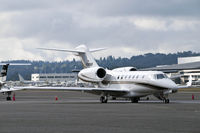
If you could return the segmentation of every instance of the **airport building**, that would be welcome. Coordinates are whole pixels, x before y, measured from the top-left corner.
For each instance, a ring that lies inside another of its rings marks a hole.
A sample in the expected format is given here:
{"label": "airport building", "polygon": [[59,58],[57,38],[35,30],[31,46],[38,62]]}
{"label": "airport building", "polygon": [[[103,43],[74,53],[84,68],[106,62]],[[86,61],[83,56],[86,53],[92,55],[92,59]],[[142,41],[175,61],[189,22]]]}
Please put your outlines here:
{"label": "airport building", "polygon": [[[194,85],[200,85],[200,69],[193,69],[189,70],[183,70],[179,71],[179,74],[182,75],[181,78],[181,82],[183,83],[187,83],[189,80],[190,75],[192,76],[192,80]],[[193,57],[184,57],[178,58],[178,64],[191,63],[196,62],[200,62],[200,56],[197,56]]]}
{"label": "airport building", "polygon": [[152,70],[161,71],[165,72],[168,76],[169,77],[170,77],[178,84],[185,84],[189,81],[189,77],[192,76],[193,85],[200,85],[200,56],[196,56],[194,57],[182,57],[178,58],[178,64],[169,65],[159,66],[151,68],[143,69],[144,70]]}
{"label": "airport building", "polygon": [[179,57],[178,60],[178,64],[190,63],[195,62],[200,62],[200,56],[197,56],[193,57]]}
{"label": "airport building", "polygon": [[36,82],[39,81],[44,81],[52,83],[55,82],[53,83],[58,82],[56,83],[61,82],[67,82],[65,83],[69,82],[73,82],[75,83],[77,79],[77,73],[40,73],[40,74],[38,73],[36,74],[32,74],[31,76],[31,80]]}

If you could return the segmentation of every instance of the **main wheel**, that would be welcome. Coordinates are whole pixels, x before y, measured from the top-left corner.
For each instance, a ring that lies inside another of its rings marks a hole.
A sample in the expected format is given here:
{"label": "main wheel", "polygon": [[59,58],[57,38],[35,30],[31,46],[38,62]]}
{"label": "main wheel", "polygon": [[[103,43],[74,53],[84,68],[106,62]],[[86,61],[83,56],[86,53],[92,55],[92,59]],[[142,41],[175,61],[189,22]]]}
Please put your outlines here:
{"label": "main wheel", "polygon": [[112,100],[116,100],[116,97],[112,97]]}
{"label": "main wheel", "polygon": [[11,97],[8,96],[6,99],[8,100],[6,101],[11,101]]}
{"label": "main wheel", "polygon": [[108,100],[106,96],[101,96],[100,98],[100,102],[103,103],[107,103]]}
{"label": "main wheel", "polygon": [[169,99],[165,99],[164,101],[165,103],[169,103]]}
{"label": "main wheel", "polygon": [[131,98],[131,102],[134,103],[138,103],[138,100],[140,99],[136,98]]}

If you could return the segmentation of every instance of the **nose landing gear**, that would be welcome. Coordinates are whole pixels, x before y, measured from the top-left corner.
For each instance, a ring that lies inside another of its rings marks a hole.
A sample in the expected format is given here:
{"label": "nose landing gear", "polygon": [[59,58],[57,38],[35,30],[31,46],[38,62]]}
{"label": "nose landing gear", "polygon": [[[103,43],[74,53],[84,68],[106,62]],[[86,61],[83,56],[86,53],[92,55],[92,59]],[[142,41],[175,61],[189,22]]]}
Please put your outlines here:
{"label": "nose landing gear", "polygon": [[108,97],[106,96],[101,96],[100,98],[100,102],[103,103],[107,103],[108,99]]}

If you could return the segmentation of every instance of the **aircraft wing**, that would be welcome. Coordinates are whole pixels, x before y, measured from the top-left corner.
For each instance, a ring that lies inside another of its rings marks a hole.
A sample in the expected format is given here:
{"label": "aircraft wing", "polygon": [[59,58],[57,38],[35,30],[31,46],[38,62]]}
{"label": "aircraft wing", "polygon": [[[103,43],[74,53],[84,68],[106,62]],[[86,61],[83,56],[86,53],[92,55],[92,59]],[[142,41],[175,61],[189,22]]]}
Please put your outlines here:
{"label": "aircraft wing", "polygon": [[69,91],[111,91],[122,92],[126,92],[130,90],[126,89],[122,89],[108,88],[98,88],[82,87],[48,87],[50,86],[46,87],[41,87],[30,86],[26,87],[18,87],[15,89],[19,89],[24,90],[22,89],[29,90],[54,90]]}
{"label": "aircraft wing", "polygon": [[0,89],[0,93],[9,92],[21,90],[25,89],[23,88],[19,88],[21,87],[17,88],[19,87],[15,88],[2,88]]}
{"label": "aircraft wing", "polygon": [[[29,86],[25,87],[19,87],[19,88],[27,90],[59,90],[66,91],[64,90],[69,91],[103,91],[107,92],[105,91],[109,92],[107,91],[118,92],[129,92],[130,90],[131,89],[121,88],[99,88],[91,87],[93,88],[89,87],[55,87],[51,86],[43,87],[32,86]],[[159,90],[165,90],[169,88],[166,88],[160,84],[150,83],[146,81],[136,81],[132,83],[140,85],[143,86],[145,86]]]}

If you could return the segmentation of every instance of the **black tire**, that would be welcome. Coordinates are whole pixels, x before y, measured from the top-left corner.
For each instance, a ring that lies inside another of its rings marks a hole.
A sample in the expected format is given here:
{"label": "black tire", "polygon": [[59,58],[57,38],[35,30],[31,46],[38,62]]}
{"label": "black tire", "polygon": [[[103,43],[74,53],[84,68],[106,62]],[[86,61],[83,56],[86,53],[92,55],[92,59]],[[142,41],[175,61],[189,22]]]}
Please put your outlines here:
{"label": "black tire", "polygon": [[6,97],[7,101],[11,101],[11,97],[7,97],[7,99]]}
{"label": "black tire", "polygon": [[107,103],[108,100],[106,96],[101,96],[100,98],[100,102],[103,103]]}
{"label": "black tire", "polygon": [[104,99],[104,103],[107,103],[108,100],[106,99]]}
{"label": "black tire", "polygon": [[112,97],[112,100],[116,100],[116,97]]}
{"label": "black tire", "polygon": [[102,95],[100,98],[100,102],[103,103],[104,103],[104,97]]}
{"label": "black tire", "polygon": [[138,103],[138,98],[131,98],[131,102],[134,103]]}
{"label": "black tire", "polygon": [[169,103],[169,99],[165,99],[164,101],[166,104]]}

